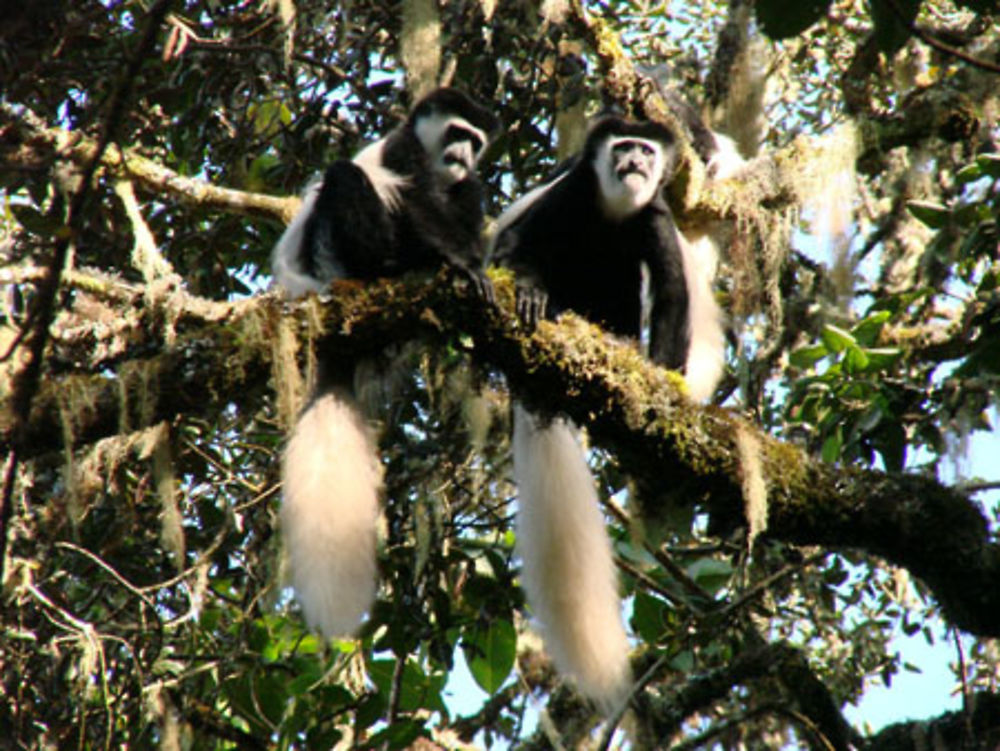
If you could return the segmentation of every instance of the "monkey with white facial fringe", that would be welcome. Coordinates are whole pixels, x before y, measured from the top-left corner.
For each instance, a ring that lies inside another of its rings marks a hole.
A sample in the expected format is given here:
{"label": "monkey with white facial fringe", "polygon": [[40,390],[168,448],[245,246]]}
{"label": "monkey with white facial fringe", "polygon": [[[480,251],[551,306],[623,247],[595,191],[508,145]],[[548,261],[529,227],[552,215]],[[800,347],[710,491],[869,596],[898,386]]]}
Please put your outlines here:
{"label": "monkey with white facial fringe", "polygon": [[[550,181],[516,201],[499,219],[493,247],[493,259],[515,271],[518,316],[529,326],[568,309],[619,335],[639,340],[648,315],[648,356],[655,362],[685,372],[690,397],[701,401],[712,394],[724,368],[724,337],[721,314],[711,289],[717,260],[711,241],[688,242],[678,231],[663,190],[675,173],[678,160],[673,133],[658,124],[607,116],[592,122],[582,152]],[[560,416],[547,421],[515,404],[514,472],[519,494],[517,549],[524,563],[523,586],[557,668],[574,678],[580,689],[609,714],[621,709],[628,696],[631,677],[612,549],[605,530],[594,483],[572,424]],[[726,151],[724,141],[712,142],[713,157]]]}
{"label": "monkey with white facial fringe", "polygon": [[[325,290],[334,279],[374,280],[416,270],[434,270],[446,264],[469,281],[482,300],[493,301],[493,288],[483,269],[483,190],[475,168],[498,122],[491,113],[455,89],[441,88],[419,100],[405,122],[350,160],[336,160],[326,171],[322,180],[306,189],[301,208],[272,251],[272,267],[276,281],[292,297]],[[353,394],[354,367],[320,355],[318,386],[293,428],[282,459],[283,498],[280,517],[283,540],[289,557],[291,582],[308,624],[330,637],[354,633],[373,603],[376,590],[376,530],[382,471],[376,448]]]}

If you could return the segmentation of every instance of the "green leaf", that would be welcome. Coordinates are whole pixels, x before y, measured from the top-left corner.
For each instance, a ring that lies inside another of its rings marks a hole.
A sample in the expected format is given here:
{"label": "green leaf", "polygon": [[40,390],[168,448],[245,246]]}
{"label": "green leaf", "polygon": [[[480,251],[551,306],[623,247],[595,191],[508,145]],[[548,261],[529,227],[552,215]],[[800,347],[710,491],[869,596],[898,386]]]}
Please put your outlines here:
{"label": "green leaf", "polygon": [[284,676],[278,672],[269,670],[265,672],[247,672],[223,683],[223,688],[234,711],[259,730],[268,731],[280,722],[290,696],[286,690]]}
{"label": "green leaf", "polygon": [[[404,666],[399,687],[399,709],[407,713],[422,709],[445,710],[440,694],[447,679],[447,674],[427,675],[415,660],[408,660]],[[368,667],[369,676],[378,688],[380,696],[389,697],[392,693],[397,659],[380,659],[371,661]]]}
{"label": "green leaf", "polygon": [[643,591],[639,591],[635,594],[631,623],[633,629],[647,644],[652,644],[658,641],[663,634],[666,622],[665,613],[667,606],[659,599]]}
{"label": "green leaf", "polygon": [[282,165],[282,161],[276,155],[269,153],[265,153],[253,159],[248,170],[245,182],[245,189],[250,190],[262,191],[269,187],[269,176],[277,168]]}
{"label": "green leaf", "polygon": [[871,0],[871,12],[875,27],[875,33],[876,43],[881,51],[888,55],[892,55],[902,48],[912,34],[911,28],[920,8],[920,0]]}
{"label": "green leaf", "polygon": [[785,39],[802,33],[825,15],[830,4],[830,0],[805,0],[801,2],[789,2],[785,0],[757,0],[755,7],[756,18],[764,34],[773,40]]}
{"label": "green leaf", "polygon": [[972,163],[959,170],[956,174],[956,179],[958,182],[963,184],[973,182],[979,179],[983,176],[983,168],[977,163]]}
{"label": "green leaf", "polygon": [[868,360],[867,372],[872,373],[886,371],[896,364],[900,359],[902,355],[902,350],[897,348],[870,348],[865,350]]}
{"label": "green leaf", "polygon": [[874,404],[866,410],[856,422],[852,430],[852,435],[858,435],[868,433],[875,429],[882,421],[885,413],[883,407],[878,404]]}
{"label": "green leaf", "polygon": [[980,167],[983,172],[991,177],[1000,177],[1000,154],[992,153],[979,155],[976,159],[976,164]]}
{"label": "green leaf", "polygon": [[881,310],[867,316],[855,326],[852,328],[851,333],[859,344],[865,347],[869,347],[877,343],[881,331],[885,324],[891,317],[891,313],[886,310]]}
{"label": "green leaf", "polygon": [[825,325],[821,334],[821,338],[824,344],[829,351],[838,353],[843,351],[849,347],[858,345],[855,338],[848,332],[832,324]]}
{"label": "green leaf", "polygon": [[463,639],[463,649],[470,672],[483,690],[493,695],[504,683],[512,670],[516,654],[516,632],[511,621],[504,619],[493,619],[487,628],[474,627],[467,630]]}
{"label": "green leaf", "polygon": [[63,222],[42,213],[33,206],[22,204],[11,204],[11,210],[19,224],[30,233],[42,237],[51,237],[62,236],[67,230]]}
{"label": "green leaf", "polygon": [[826,346],[822,344],[818,344],[799,348],[790,353],[790,361],[793,366],[802,369],[806,369],[811,367],[817,362],[826,356],[830,353]]}
{"label": "green leaf", "polygon": [[706,557],[697,560],[687,567],[687,572],[695,582],[708,591],[713,594],[729,583],[734,568],[728,561]]}
{"label": "green leaf", "polygon": [[400,749],[409,748],[419,736],[427,736],[423,722],[411,719],[397,719],[393,724],[374,734],[369,740],[367,746],[371,748],[379,748]]}
{"label": "green leaf", "polygon": [[959,206],[953,213],[954,218],[958,226],[964,229],[975,227],[981,222],[989,221],[991,218],[991,213],[989,209],[985,204],[974,202]]}
{"label": "green leaf", "polygon": [[355,724],[359,730],[363,730],[373,725],[381,719],[385,714],[388,702],[387,701],[388,693],[377,692],[379,693],[370,693],[366,696],[362,696],[355,712]]}
{"label": "green leaf", "polygon": [[674,656],[668,663],[673,669],[681,673],[692,673],[695,669],[695,664],[694,653],[690,650],[685,650]]}
{"label": "green leaf", "polygon": [[840,457],[843,444],[843,440],[839,426],[824,442],[822,447],[821,454],[823,461],[829,463],[833,463]]}
{"label": "green leaf", "polygon": [[265,100],[249,105],[248,114],[252,120],[256,134],[263,137],[268,135],[282,125],[287,126],[291,123],[292,119],[291,113],[287,106],[277,100]]}
{"label": "green leaf", "polygon": [[926,201],[918,201],[915,200],[907,202],[907,208],[913,216],[925,225],[932,229],[939,229],[946,224],[950,213],[949,209],[937,203]]}
{"label": "green leaf", "polygon": [[334,748],[343,736],[343,732],[334,727],[328,727],[322,726],[309,729],[306,735],[306,748]]}
{"label": "green leaf", "polygon": [[847,374],[854,375],[864,372],[869,367],[869,358],[863,349],[857,346],[847,347],[844,359],[844,367]]}

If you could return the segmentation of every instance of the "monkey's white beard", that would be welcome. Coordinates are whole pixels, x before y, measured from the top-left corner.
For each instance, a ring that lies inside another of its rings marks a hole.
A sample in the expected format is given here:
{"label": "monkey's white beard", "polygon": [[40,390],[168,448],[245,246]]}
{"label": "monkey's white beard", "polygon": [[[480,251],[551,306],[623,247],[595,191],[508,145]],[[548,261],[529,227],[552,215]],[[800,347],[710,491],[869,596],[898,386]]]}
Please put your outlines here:
{"label": "monkey's white beard", "polygon": [[575,678],[581,690],[609,714],[623,706],[631,680],[627,640],[621,618],[617,579],[610,543],[592,478],[573,428],[565,421],[557,418],[544,427],[520,405],[515,405],[513,445],[515,478],[518,488],[517,550],[523,562],[522,583],[530,605],[541,626],[545,644],[559,670]]}
{"label": "monkey's white beard", "polygon": [[284,544],[289,556],[292,583],[308,624],[321,630],[325,636],[348,635],[354,631],[374,600],[376,585],[375,543],[382,470],[365,424],[354,404],[331,392],[317,397],[301,414],[283,456],[283,501],[280,518]]}
{"label": "monkey's white beard", "polygon": [[685,377],[691,399],[701,401],[711,396],[723,373],[725,362],[725,341],[722,313],[716,301],[712,287],[717,265],[717,254],[714,242],[706,233],[696,238],[679,235],[683,269],[689,296],[689,323],[690,339],[685,368]]}

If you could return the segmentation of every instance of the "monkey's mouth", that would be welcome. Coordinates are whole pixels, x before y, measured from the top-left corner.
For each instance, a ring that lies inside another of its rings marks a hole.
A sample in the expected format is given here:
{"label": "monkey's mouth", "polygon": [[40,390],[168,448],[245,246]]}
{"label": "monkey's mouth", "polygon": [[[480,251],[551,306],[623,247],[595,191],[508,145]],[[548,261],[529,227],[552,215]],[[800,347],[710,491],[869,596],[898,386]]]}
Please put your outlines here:
{"label": "monkey's mouth", "polygon": [[649,175],[647,170],[641,165],[633,163],[629,163],[621,166],[616,170],[616,174],[619,180],[623,182],[631,176],[636,176],[643,180],[648,179]]}
{"label": "monkey's mouth", "polygon": [[635,193],[643,189],[649,181],[649,175],[648,171],[637,165],[628,165],[621,168],[616,171],[617,178],[622,185],[631,192]]}
{"label": "monkey's mouth", "polygon": [[440,154],[440,163],[447,175],[449,180],[458,181],[466,179],[473,169],[475,164],[475,156],[469,141],[457,141],[446,146]]}
{"label": "monkey's mouth", "polygon": [[446,152],[443,157],[444,164],[449,167],[454,166],[458,166],[467,169],[471,168],[470,162],[462,155]]}

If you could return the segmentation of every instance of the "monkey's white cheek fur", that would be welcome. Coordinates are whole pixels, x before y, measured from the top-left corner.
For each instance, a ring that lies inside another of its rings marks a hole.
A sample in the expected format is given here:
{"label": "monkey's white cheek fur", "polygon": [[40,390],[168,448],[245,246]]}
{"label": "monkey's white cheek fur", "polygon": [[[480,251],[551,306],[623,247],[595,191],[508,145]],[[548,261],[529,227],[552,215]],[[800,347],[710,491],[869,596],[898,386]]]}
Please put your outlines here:
{"label": "monkey's white cheek fur", "polygon": [[280,518],[284,542],[290,560],[291,580],[307,622],[327,636],[348,635],[356,629],[374,600],[376,581],[375,549],[378,500],[382,471],[366,426],[355,405],[332,393],[327,393],[312,402],[303,413],[295,427],[284,454],[282,471],[284,495]]}
{"label": "monkey's white cheek fur", "polygon": [[517,529],[517,548],[524,565],[522,583],[533,611],[541,626],[544,641],[559,670],[574,677],[580,689],[609,714],[619,708],[626,698],[631,678],[626,634],[622,623],[616,571],[610,544],[594,485],[574,428],[560,418],[543,427],[521,405],[515,406],[514,447],[514,472],[519,494]]}

